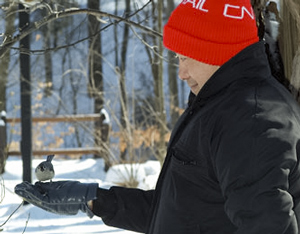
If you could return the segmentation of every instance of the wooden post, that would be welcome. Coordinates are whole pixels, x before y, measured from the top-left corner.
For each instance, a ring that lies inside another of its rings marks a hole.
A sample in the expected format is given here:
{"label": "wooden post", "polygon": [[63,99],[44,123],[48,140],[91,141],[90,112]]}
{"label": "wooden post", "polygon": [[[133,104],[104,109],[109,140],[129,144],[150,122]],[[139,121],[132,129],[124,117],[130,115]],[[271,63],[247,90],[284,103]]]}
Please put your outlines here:
{"label": "wooden post", "polygon": [[3,174],[5,171],[5,167],[7,156],[7,146],[6,123],[6,113],[5,111],[1,111],[0,128],[0,174]]}
{"label": "wooden post", "polygon": [[[21,149],[23,164],[23,181],[27,181],[31,183],[32,179],[31,171],[32,159],[32,128],[31,105],[31,92],[30,69],[30,58],[29,53],[26,53],[26,51],[30,49],[30,44],[29,35],[20,40],[21,53],[20,54],[20,80],[21,102]],[[20,3],[18,8],[22,11],[19,12],[19,25],[21,33],[26,28],[29,26],[29,14],[24,10],[24,6]],[[22,52],[23,49],[25,52]]]}

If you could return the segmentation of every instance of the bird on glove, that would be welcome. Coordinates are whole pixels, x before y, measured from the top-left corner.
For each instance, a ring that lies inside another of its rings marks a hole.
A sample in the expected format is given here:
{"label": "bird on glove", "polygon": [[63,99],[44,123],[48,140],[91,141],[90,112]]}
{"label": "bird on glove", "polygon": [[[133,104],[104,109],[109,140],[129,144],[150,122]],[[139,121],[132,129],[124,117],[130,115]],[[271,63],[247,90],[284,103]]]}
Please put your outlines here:
{"label": "bird on glove", "polygon": [[38,181],[45,181],[50,180],[51,183],[55,173],[54,168],[52,162],[52,158],[53,160],[54,155],[48,155],[46,161],[41,162],[36,168],[35,171],[36,179],[37,177]]}

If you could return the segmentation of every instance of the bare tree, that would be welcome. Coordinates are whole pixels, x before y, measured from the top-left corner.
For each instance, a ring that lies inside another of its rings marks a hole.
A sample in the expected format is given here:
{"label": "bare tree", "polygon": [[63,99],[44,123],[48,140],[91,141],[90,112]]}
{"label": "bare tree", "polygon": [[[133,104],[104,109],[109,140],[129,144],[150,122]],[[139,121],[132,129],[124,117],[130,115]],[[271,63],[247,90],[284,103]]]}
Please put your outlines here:
{"label": "bare tree", "polygon": [[[6,111],[6,86],[7,82],[9,65],[10,61],[10,53],[6,53],[1,59],[0,57],[0,111]],[[14,22],[16,18],[16,14],[14,13],[18,7],[18,5],[16,4],[12,4],[8,9],[6,13],[5,28],[4,38],[4,42],[8,42],[11,40],[14,28]],[[0,153],[0,174],[4,173],[7,156],[7,152],[4,150],[5,151]],[[1,150],[6,148],[6,146],[2,146]],[[6,131],[6,128],[3,129]],[[6,136],[6,133],[3,135]]]}
{"label": "bare tree", "polygon": [[[99,112],[103,107],[104,100],[103,99],[103,77],[101,51],[101,34],[99,33],[100,27],[100,22],[95,16],[89,15],[88,18],[89,23],[88,27],[89,33],[89,86],[89,94],[94,98],[95,108],[95,113]],[[94,10],[99,10],[100,0],[88,0],[88,8]]]}
{"label": "bare tree", "polygon": [[280,14],[280,36],[279,38],[281,54],[283,59],[285,74],[291,85],[290,87],[293,95],[300,103],[300,5],[299,1],[291,0],[285,0],[281,1]]}
{"label": "bare tree", "polygon": [[[179,104],[178,90],[177,73],[177,67],[175,59],[174,53],[170,51],[168,51],[168,78],[169,86],[170,106],[169,104],[170,109],[171,123],[170,122],[171,128],[175,125],[179,117],[179,110],[178,112]],[[167,2],[166,13],[166,17],[169,18],[171,14],[175,7],[174,0],[168,0]]]}
{"label": "bare tree", "polygon": [[[129,26],[130,25],[126,24],[124,26],[122,43],[121,46],[121,51],[120,60],[117,65],[118,65],[119,73],[119,84],[121,97],[120,116],[120,120],[122,129],[130,135],[130,128],[128,118],[127,94],[126,87],[126,78],[125,80],[126,75],[125,70],[126,72],[126,66],[127,56],[129,37]],[[128,152],[128,155],[132,156],[133,152],[132,151],[132,145],[130,141],[128,141],[128,137],[125,137],[127,138],[123,138],[127,141],[127,147],[124,152],[120,152],[120,158],[125,161],[126,159],[126,155]],[[130,14],[131,9],[130,4],[131,6],[131,0],[126,0],[124,5],[126,5],[124,14],[125,18],[129,16]]]}
{"label": "bare tree", "polygon": [[[156,102],[157,100],[156,108],[158,115],[158,125],[160,136],[160,138],[158,146],[158,153],[157,157],[161,164],[164,160],[166,152],[166,139],[165,141],[166,128],[167,124],[166,123],[165,102],[164,93],[163,86],[164,88],[163,75],[163,61],[161,57],[155,56],[155,59],[157,59],[158,67],[158,74],[155,80],[156,95]],[[163,1],[157,0],[158,21],[157,23],[158,31],[162,33],[163,29]],[[162,40],[156,38],[158,42],[158,54],[163,55],[163,44]]]}
{"label": "bare tree", "polygon": [[[94,112],[99,113],[103,110],[104,106],[104,98],[103,75],[102,50],[102,40],[100,32],[101,22],[97,17],[89,15],[88,19],[89,23],[89,83],[89,93],[94,99]],[[105,161],[105,168],[106,170],[112,165],[109,159],[108,144],[109,143],[106,128],[105,127],[100,120],[95,123],[95,134],[94,132],[95,145],[99,146],[100,150],[99,154],[93,156],[96,158],[102,157]],[[99,10],[101,0],[88,0],[88,8],[94,10]]]}
{"label": "bare tree", "polygon": [[[53,84],[53,80],[52,61],[52,57],[51,52],[45,53],[44,54],[45,74],[45,79],[46,83],[44,91],[44,94],[47,96],[51,95],[52,91]],[[46,48],[50,48],[51,46],[51,38],[50,36],[52,31],[51,28],[52,24],[50,23],[42,27],[43,39],[45,49]]]}
{"label": "bare tree", "polygon": [[[10,55],[11,54],[7,53],[1,58],[0,59],[0,110],[6,110],[6,86],[8,74],[8,70],[10,61]],[[3,36],[3,40],[2,43],[8,43],[11,41],[13,33],[14,33],[14,22],[16,18],[16,14],[15,13],[19,5],[15,4],[10,5],[10,6],[6,12],[5,23],[5,32]]]}
{"label": "bare tree", "polygon": [[[259,34],[260,38],[265,37],[270,54],[269,59],[273,75],[290,90],[296,100],[300,103],[300,3],[296,0],[273,1],[261,0],[252,0],[252,4],[255,12],[259,28]],[[265,17],[264,13],[272,13],[279,26],[279,34],[274,38],[269,39],[266,34],[269,32],[267,32],[270,18]],[[277,47],[279,47],[272,50],[272,43]],[[275,56],[277,61],[272,60]],[[270,39],[274,42],[270,43]],[[281,4],[279,7],[277,3]]]}

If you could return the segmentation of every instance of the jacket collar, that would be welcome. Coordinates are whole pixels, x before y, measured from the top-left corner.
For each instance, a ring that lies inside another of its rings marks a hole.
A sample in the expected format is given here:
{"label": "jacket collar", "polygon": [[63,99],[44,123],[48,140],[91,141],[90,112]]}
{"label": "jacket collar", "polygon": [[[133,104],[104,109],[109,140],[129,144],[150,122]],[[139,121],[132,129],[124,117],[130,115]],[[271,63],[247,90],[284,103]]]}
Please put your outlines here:
{"label": "jacket collar", "polygon": [[208,99],[218,93],[233,82],[243,77],[254,77],[258,75],[270,74],[270,70],[268,60],[265,51],[265,45],[263,41],[259,42],[251,45],[243,50],[228,61],[217,70],[213,75],[205,84],[200,91],[197,96],[191,93],[189,99],[189,106],[195,102],[204,104]]}

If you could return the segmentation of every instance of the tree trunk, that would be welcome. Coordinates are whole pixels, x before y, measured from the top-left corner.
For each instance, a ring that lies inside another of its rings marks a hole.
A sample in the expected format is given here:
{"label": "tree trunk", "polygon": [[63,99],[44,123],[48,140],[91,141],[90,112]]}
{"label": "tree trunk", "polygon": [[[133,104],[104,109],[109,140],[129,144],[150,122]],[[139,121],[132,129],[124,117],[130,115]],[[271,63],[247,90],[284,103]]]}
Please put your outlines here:
{"label": "tree trunk", "polygon": [[286,78],[290,81],[290,87],[293,95],[300,103],[300,97],[299,93],[300,87],[300,5],[299,1],[291,0],[285,0],[281,2],[280,13],[281,17],[280,28],[280,36],[279,38],[281,54],[283,59],[285,74]]}
{"label": "tree trunk", "polygon": [[[0,111],[4,110],[5,112],[6,108],[6,86],[8,74],[8,70],[10,61],[10,52],[8,52],[4,54],[2,58],[0,58]],[[16,14],[14,12],[18,9],[18,5],[12,5],[9,9],[8,8],[7,15],[5,19],[5,32],[3,36],[5,41],[5,43],[9,43],[11,39],[14,32],[14,22],[16,18]]]}
{"label": "tree trunk", "polygon": [[[46,88],[45,86],[44,92],[45,96],[49,96],[52,94],[53,80],[52,63],[52,59],[51,52],[45,52],[44,55],[45,74]],[[51,32],[54,30],[51,30],[51,23],[47,23],[42,29],[43,36],[44,42],[44,48],[50,48],[51,46],[51,39],[50,41]]]}
{"label": "tree trunk", "polygon": [[[176,60],[173,52],[169,51],[168,52],[168,73],[169,91],[170,101],[169,99],[170,105],[169,104],[170,108],[171,123],[171,128],[173,128],[179,117],[179,113],[178,110],[179,106],[178,87],[177,71]],[[168,0],[167,3],[166,13],[166,17],[169,18],[171,14],[175,7],[174,0]]]}
{"label": "tree trunk", "polygon": [[[148,57],[151,64],[151,68],[154,84],[154,105],[155,123],[159,133],[159,141],[154,143],[155,152],[155,156],[162,164],[165,158],[166,148],[166,141],[165,137],[167,129],[166,117],[165,108],[165,104],[163,84],[163,61],[161,57],[163,54],[163,46],[161,38],[157,38],[153,35],[149,35],[143,34],[143,40],[147,42],[148,45],[153,44],[154,46],[150,49],[146,44],[145,47]],[[157,7],[158,18],[152,17],[152,26],[155,31],[162,32],[162,21],[163,1],[157,1],[156,4],[153,0],[152,5],[152,11],[153,13]]]}
{"label": "tree trunk", "polygon": [[[88,28],[89,30],[89,38],[90,36],[89,45],[89,85],[90,83],[89,90],[89,95],[95,99],[95,113],[99,113],[99,112],[103,107],[104,100],[103,99],[103,77],[102,60],[101,56],[102,52],[101,47],[101,34],[99,33],[100,27],[100,21],[95,17],[90,15],[88,16],[89,24]],[[90,9],[99,10],[100,0],[88,0],[88,8]]]}
{"label": "tree trunk", "polygon": [[[9,50],[6,54],[5,53],[1,59],[0,57],[0,112],[2,111],[6,111],[6,86],[7,82],[9,65],[10,61],[10,53]],[[17,10],[17,5],[13,5],[8,9],[7,14],[7,16],[5,22],[5,30],[4,37],[7,43],[8,42],[9,42],[13,34],[14,26],[14,22],[17,14],[13,13]],[[0,174],[4,173],[7,156],[7,154],[6,149],[5,151],[6,146],[1,146],[2,152],[0,152]],[[3,132],[2,136],[6,138],[6,128],[3,127]],[[4,142],[6,142],[6,139],[3,139]]]}
{"label": "tree trunk", "polygon": [[[124,139],[126,143],[127,147],[123,150],[125,151],[120,152],[120,158],[124,161],[126,161],[126,154],[127,154],[131,157],[133,157],[133,151],[132,142],[130,141],[131,137],[128,137],[132,134],[131,133],[130,127],[128,121],[128,111],[127,100],[125,73],[126,69],[127,53],[129,38],[129,25],[125,23],[124,27],[123,38],[121,50],[121,59],[119,71],[119,82],[121,97],[120,96],[121,102],[121,111],[120,121],[121,123],[122,131],[125,135],[124,134]],[[126,3],[125,14],[125,19],[130,13],[130,6],[131,2],[130,0],[126,0],[125,5]]]}
{"label": "tree trunk", "polygon": [[[99,32],[100,28],[100,22],[96,17],[92,16],[88,16],[89,22],[89,38],[90,36],[89,45],[89,92],[90,96],[94,98],[94,113],[101,113],[104,107],[104,99],[103,90],[104,92],[103,83],[103,72],[102,55],[102,51],[101,44],[102,46],[101,35]],[[93,156],[96,158],[102,157],[105,161],[105,170],[107,170],[111,165],[109,158],[108,143],[109,145],[109,137],[105,136],[106,132],[102,131],[103,129],[102,123],[100,120],[95,122],[95,144],[102,150],[98,154]],[[88,0],[88,8],[90,9],[99,10],[100,4],[100,0]]]}
{"label": "tree trunk", "polygon": [[[165,139],[166,129],[166,120],[165,109],[164,102],[165,104],[163,85],[164,84],[163,79],[163,60],[157,56],[156,56],[158,67],[158,73],[155,87],[156,87],[157,90],[155,92],[157,96],[156,99],[157,103],[156,105],[158,116],[159,122],[158,120],[158,125],[160,137],[157,150],[158,152],[157,158],[161,163],[162,164],[164,160],[166,152],[166,143]],[[158,32],[162,33],[163,29],[163,1],[158,0],[157,4],[158,16],[158,23],[157,21],[158,28]],[[163,54],[163,43],[161,39],[156,39],[158,42],[158,54],[162,56]]]}

